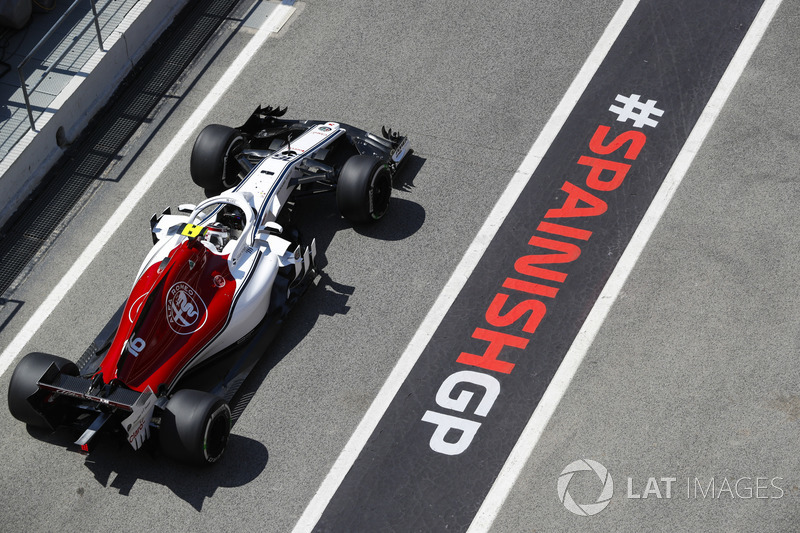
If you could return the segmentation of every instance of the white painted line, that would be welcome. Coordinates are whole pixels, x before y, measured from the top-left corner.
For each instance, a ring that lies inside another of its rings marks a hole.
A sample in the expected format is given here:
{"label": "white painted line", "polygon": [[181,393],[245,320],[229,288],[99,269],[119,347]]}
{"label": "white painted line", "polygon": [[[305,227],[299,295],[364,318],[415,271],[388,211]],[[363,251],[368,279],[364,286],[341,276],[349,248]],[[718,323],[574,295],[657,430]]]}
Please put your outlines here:
{"label": "white painted line", "polygon": [[481,258],[525,186],[592,78],[640,0],[625,0],[619,8],[526,156],[486,220],[384,384],[294,528],[294,533],[309,531],[314,527],[347,473],[350,469],[402,384]]}
{"label": "white painted line", "polygon": [[777,10],[783,0],[766,0],[755,19],[674,163],[626,249],[538,405],[489,492],[467,533],[476,533],[488,531],[557,407],[635,264],[728,98]]}
{"label": "white painted line", "polygon": [[276,28],[280,29],[293,13],[296,8],[284,4],[277,6],[189,118],[113,214],[71,267],[6,348],[0,355],[0,376],[4,373],[81,275],[98,254],[164,170],[173,158],[244,69],[250,60]]}

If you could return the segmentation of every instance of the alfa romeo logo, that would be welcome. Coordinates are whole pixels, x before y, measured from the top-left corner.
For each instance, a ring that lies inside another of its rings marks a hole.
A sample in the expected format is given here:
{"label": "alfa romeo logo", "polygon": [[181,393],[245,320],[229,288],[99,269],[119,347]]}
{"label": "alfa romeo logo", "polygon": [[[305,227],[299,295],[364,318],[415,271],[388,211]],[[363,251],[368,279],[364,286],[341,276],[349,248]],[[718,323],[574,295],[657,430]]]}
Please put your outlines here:
{"label": "alfa romeo logo", "polygon": [[[584,516],[591,516],[600,512],[608,505],[613,494],[613,480],[607,470],[603,465],[596,461],[588,459],[584,459],[575,461],[564,468],[558,479],[557,487],[560,500],[567,510],[577,515]],[[578,504],[574,501],[568,490],[568,485],[577,471],[593,471],[597,476],[602,484],[602,489],[595,503]]]}
{"label": "alfa romeo logo", "polygon": [[202,328],[207,318],[207,307],[193,288],[184,282],[177,282],[168,291],[165,304],[167,321],[171,329],[175,332],[182,335],[188,335]]}

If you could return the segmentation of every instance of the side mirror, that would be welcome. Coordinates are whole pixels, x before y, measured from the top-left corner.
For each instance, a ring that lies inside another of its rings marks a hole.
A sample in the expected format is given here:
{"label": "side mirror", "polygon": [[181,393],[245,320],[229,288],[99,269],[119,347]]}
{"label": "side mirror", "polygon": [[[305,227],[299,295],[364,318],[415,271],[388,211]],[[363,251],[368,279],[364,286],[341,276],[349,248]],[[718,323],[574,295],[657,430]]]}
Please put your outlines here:
{"label": "side mirror", "polygon": [[271,235],[278,235],[282,234],[283,230],[282,226],[280,224],[271,221],[266,223],[258,228],[255,238],[255,242],[259,242],[266,245],[267,239]]}
{"label": "side mirror", "polygon": [[196,205],[194,204],[182,204],[178,206],[178,210],[179,212],[192,213],[196,207]]}
{"label": "side mirror", "polygon": [[279,224],[273,221],[269,221],[259,228],[259,232],[265,231],[271,235],[281,235],[283,232],[283,227]]}

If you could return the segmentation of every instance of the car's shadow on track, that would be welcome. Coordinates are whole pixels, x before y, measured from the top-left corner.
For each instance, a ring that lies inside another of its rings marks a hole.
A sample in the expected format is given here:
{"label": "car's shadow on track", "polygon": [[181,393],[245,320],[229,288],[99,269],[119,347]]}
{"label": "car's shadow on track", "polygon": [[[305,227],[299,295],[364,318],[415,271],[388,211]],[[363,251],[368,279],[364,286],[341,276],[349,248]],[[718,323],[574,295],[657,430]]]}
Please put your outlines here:
{"label": "car's shadow on track", "polygon": [[354,287],[335,282],[326,273],[321,272],[316,285],[312,285],[294,309],[290,313],[277,337],[270,345],[267,353],[255,366],[231,401],[232,423],[234,427],[240,417],[270,371],[286,357],[295,347],[313,328],[320,316],[330,316],[347,313],[349,309],[347,305],[348,299],[355,291]]}
{"label": "car's shadow on track", "polygon": [[[225,454],[219,462],[211,466],[201,467],[181,464],[171,460],[158,452],[156,444],[150,441],[139,452],[134,452],[125,440],[108,437],[101,440],[91,454],[85,458],[84,463],[98,483],[105,487],[116,489],[123,496],[129,495],[137,480],[144,480],[167,487],[177,496],[201,512],[205,500],[213,496],[219,487],[237,487],[245,485],[257,478],[265,470],[269,457],[268,450],[261,442],[231,433]],[[76,437],[75,431],[67,428],[61,428],[54,432],[28,427],[28,433],[34,438],[66,449],[77,450],[72,444]]]}
{"label": "car's shadow on track", "polygon": [[[106,447],[97,450],[85,460],[85,465],[101,485],[117,489],[121,495],[128,496],[137,480],[144,480],[167,487],[177,496],[200,512],[206,499],[212,497],[219,487],[237,487],[246,485],[255,479],[265,470],[269,457],[266,447],[260,442],[232,433],[225,454],[218,464],[207,467],[199,467],[176,463],[154,452],[132,453],[126,442],[120,442],[120,448],[116,450],[113,443],[107,443]],[[119,457],[123,452],[126,457]]]}

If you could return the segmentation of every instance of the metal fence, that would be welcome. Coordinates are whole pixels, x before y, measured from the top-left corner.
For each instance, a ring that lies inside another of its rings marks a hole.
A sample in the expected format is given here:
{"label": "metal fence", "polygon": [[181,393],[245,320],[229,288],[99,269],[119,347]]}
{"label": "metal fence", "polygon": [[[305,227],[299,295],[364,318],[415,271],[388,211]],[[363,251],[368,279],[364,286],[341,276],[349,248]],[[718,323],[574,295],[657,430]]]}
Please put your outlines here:
{"label": "metal fence", "polygon": [[[104,50],[103,43],[95,0],[75,0],[71,5],[41,40],[36,44],[30,52],[20,63],[17,68],[18,73],[29,120],[32,130],[36,131],[30,100],[30,96],[66,55],[71,51],[73,46],[78,42],[78,38],[84,35],[93,24],[96,30],[99,49]],[[34,55],[52,36],[64,22],[75,8],[81,3],[86,1],[90,2],[92,13],[92,20],[82,28],[77,37],[70,46],[66,47],[62,52],[50,65],[29,88],[23,71],[24,67]]]}

